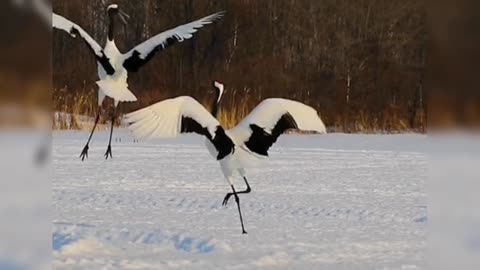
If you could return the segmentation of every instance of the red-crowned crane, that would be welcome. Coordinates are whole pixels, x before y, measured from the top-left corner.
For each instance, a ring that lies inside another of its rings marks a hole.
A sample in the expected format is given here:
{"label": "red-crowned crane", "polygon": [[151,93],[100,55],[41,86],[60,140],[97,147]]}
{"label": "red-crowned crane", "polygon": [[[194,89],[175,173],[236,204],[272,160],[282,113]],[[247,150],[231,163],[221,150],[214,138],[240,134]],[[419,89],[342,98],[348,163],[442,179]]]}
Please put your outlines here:
{"label": "red-crowned crane", "polygon": [[87,142],[80,155],[82,161],[88,156],[89,144],[100,117],[101,106],[105,97],[108,96],[114,100],[114,106],[112,114],[112,119],[109,142],[104,158],[112,157],[111,143],[115,110],[119,102],[131,102],[137,100],[134,94],[129,90],[127,80],[128,76],[128,72],[136,72],[154,56],[156,52],[161,51],[178,42],[191,38],[198,29],[219,19],[223,16],[224,12],[219,12],[195,21],[177,27],[158,34],[138,45],[126,53],[121,53],[117,47],[114,39],[117,19],[119,19],[125,24],[129,16],[118,8],[117,4],[108,5],[107,11],[109,18],[108,38],[104,49],[84,30],[76,24],[59,15],[53,13],[52,18],[52,22],[53,28],[64,30],[73,37],[80,36],[86,44],[95,57],[98,64],[98,76],[100,80],[96,82],[99,88],[98,93],[98,104],[99,108],[94,125]]}
{"label": "red-crowned crane", "polygon": [[[300,102],[278,98],[271,98],[263,101],[244,119],[234,128],[225,130],[216,118],[223,91],[223,84],[214,82],[218,94],[210,112],[193,98],[188,96],[183,96],[165,100],[126,115],[125,120],[136,138],[156,138],[175,137],[182,133],[195,133],[205,136],[207,148],[214,158],[219,161],[221,169],[233,192],[226,194],[222,204],[226,205],[229,199],[233,194],[237,205],[241,223],[242,233],[246,233],[243,222],[238,194],[248,193],[252,190],[245,175],[245,169],[249,167],[258,166],[258,163],[268,157],[268,150],[276,141],[278,137],[286,131],[292,129],[322,133],[326,133],[326,129],[316,110]],[[237,191],[234,186],[234,175],[237,171],[242,176],[247,188],[242,191]]]}
{"label": "red-crowned crane", "polygon": [[[245,175],[245,168],[257,166],[263,160],[268,157],[268,150],[276,142],[278,137],[286,131],[292,129],[315,132],[321,134],[326,133],[325,127],[316,110],[302,103],[292,100],[277,98],[270,98],[263,101],[244,119],[234,128],[226,130],[221,126],[216,117],[223,92],[223,84],[214,81],[214,85],[217,90],[217,96],[210,112],[193,98],[188,96],[183,96],[165,100],[126,115],[125,120],[133,134],[138,138],[176,137],[182,133],[196,133],[206,137],[206,146],[211,155],[219,161],[221,170],[232,190],[225,196],[222,205],[227,205],[229,198],[233,195],[236,201],[242,227],[242,233],[246,233],[240,208],[240,200],[237,194],[248,193],[252,190]],[[236,191],[234,184],[236,171],[242,176],[247,188],[242,191]]]}

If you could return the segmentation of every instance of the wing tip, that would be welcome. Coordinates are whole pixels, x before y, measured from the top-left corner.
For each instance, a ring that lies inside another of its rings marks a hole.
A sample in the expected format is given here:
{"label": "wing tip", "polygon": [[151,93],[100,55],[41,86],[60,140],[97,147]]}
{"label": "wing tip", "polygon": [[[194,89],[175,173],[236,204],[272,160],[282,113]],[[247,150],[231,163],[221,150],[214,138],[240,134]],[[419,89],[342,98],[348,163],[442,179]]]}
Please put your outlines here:
{"label": "wing tip", "polygon": [[216,20],[223,18],[227,12],[226,10],[222,10],[222,11],[215,13],[209,16],[207,16],[208,20],[208,23],[214,22]]}

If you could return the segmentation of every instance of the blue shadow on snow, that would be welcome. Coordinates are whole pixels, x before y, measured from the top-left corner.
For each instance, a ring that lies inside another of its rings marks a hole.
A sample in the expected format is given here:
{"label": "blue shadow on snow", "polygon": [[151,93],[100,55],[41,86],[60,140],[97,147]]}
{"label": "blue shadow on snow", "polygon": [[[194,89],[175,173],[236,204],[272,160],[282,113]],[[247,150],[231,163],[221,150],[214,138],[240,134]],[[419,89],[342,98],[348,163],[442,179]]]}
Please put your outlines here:
{"label": "blue shadow on snow", "polygon": [[73,238],[71,235],[69,235],[58,233],[53,233],[52,238],[52,249],[56,251],[63,249],[61,248],[72,243],[76,242],[78,239]]}

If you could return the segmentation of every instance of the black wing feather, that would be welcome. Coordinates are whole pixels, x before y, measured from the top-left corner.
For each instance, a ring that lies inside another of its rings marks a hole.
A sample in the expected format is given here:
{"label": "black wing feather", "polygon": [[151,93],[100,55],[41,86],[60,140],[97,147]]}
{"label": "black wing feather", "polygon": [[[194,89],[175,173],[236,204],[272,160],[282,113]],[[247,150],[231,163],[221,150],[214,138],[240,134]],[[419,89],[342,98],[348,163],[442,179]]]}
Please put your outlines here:
{"label": "black wing feather", "polygon": [[277,141],[278,137],[286,131],[290,129],[297,129],[298,127],[295,121],[290,113],[286,113],[279,119],[275,126],[272,130],[271,134],[267,133],[264,128],[254,124],[251,124],[250,126],[252,133],[249,139],[245,144],[249,150],[256,153],[264,156],[268,156],[268,151],[271,146]]}
{"label": "black wing feather", "polygon": [[208,131],[208,129],[200,125],[198,122],[193,119],[189,117],[182,116],[181,128],[180,132],[183,133],[195,133],[206,136],[210,141],[212,138],[211,134]]}
{"label": "black wing feather", "polygon": [[163,43],[157,46],[143,59],[140,57],[140,53],[136,50],[134,50],[131,56],[124,61],[123,66],[128,72],[136,72],[145,64],[150,61],[153,56],[159,51],[163,51],[164,50],[168,47],[178,42],[178,38],[174,36],[175,37],[170,37]]}
{"label": "black wing feather", "polygon": [[[95,57],[98,63],[100,63],[108,75],[113,75],[115,72],[115,70],[111,64],[108,57],[102,51],[102,56],[98,56],[95,51],[91,46],[86,40],[82,38],[87,46],[88,47]],[[81,35],[78,30],[74,27],[72,27],[70,31],[70,34],[82,36]]]}
{"label": "black wing feather", "polygon": [[230,138],[226,135],[225,131],[221,126],[217,126],[215,133],[215,137],[212,138],[212,136],[206,127],[204,127],[192,118],[183,116],[182,117],[180,133],[195,133],[206,136],[209,141],[214,145],[218,152],[217,159],[218,160],[222,159],[229,154],[234,152],[234,144]]}

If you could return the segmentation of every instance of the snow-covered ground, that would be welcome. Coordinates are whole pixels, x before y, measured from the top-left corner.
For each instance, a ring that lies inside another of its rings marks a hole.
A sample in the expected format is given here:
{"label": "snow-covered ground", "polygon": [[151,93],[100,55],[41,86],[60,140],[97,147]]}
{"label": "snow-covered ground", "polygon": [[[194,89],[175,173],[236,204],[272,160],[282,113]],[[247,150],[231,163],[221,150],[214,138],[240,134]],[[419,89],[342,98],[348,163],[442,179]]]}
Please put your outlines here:
{"label": "snow-covered ground", "polygon": [[[216,161],[211,158],[204,146],[203,138],[190,136],[173,139],[135,142],[126,130],[114,130],[113,160],[104,161],[108,132],[97,132],[90,147],[89,159],[82,163],[78,157],[88,136],[86,132],[54,132],[53,163],[53,265],[55,269],[425,269],[427,208],[425,189],[428,163],[424,149],[425,135],[288,135],[281,137],[271,151],[270,161],[262,168],[248,170],[247,175],[253,191],[240,197],[247,235],[242,235],[235,203],[233,197],[225,208],[220,205],[229,188]],[[244,189],[243,181],[238,180],[238,189]]]}

